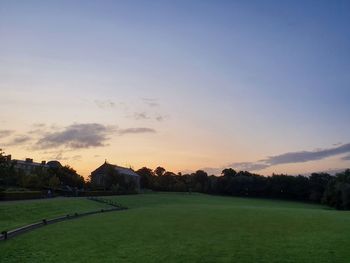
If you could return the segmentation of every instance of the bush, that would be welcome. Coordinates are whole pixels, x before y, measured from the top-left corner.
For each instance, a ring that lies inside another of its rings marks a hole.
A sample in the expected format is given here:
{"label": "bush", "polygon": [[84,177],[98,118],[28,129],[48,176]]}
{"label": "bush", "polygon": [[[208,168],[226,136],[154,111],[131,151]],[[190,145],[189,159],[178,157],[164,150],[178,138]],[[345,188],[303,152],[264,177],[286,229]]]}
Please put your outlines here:
{"label": "bush", "polygon": [[30,191],[30,190],[26,188],[14,187],[10,187],[6,189],[3,191],[8,192],[26,192]]}
{"label": "bush", "polygon": [[10,200],[17,200],[34,199],[43,198],[44,196],[44,194],[40,191],[12,191],[14,192],[8,191],[3,191],[5,192],[0,192],[0,200],[5,200],[3,201]]}

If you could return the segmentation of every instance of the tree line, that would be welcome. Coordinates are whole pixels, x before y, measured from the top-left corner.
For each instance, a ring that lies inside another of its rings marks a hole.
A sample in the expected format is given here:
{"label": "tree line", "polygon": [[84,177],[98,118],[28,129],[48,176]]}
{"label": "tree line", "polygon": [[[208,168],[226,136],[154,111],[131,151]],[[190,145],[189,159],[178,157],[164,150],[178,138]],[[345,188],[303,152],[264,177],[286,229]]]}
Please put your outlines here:
{"label": "tree line", "polygon": [[[196,192],[219,195],[264,198],[272,198],[311,202],[325,204],[340,210],[350,210],[350,170],[348,169],[343,172],[332,175],[325,173],[313,173],[309,176],[294,176],[282,174],[274,174],[271,176],[263,176],[245,171],[238,172],[231,168],[224,169],[220,176],[208,175],[204,170],[199,170],[193,173],[185,174],[180,173],[176,174],[161,167],[154,169],[155,170],[145,167],[135,171],[140,177],[140,183],[141,189],[148,189],[156,191]],[[51,167],[47,169],[39,168],[31,172],[30,176],[20,169],[16,169],[11,161],[8,161],[4,153],[0,151],[0,191],[13,187],[18,187],[30,189],[58,189],[66,186],[77,189],[94,190],[93,186],[81,176],[70,166]],[[135,186],[134,181],[129,180],[115,172],[110,172],[105,179],[104,189],[121,193],[129,193],[134,192]]]}
{"label": "tree line", "polygon": [[238,172],[231,168],[224,169],[220,176],[208,175],[205,171],[201,170],[188,174],[175,173],[168,171],[162,167],[158,167],[154,170],[144,167],[135,172],[141,176],[141,187],[158,191],[194,192],[198,192],[217,195],[264,198],[272,198],[311,202],[325,204],[341,210],[345,210],[350,209],[350,170],[348,169],[333,176],[327,173],[313,173],[309,176],[294,176],[282,174],[274,174],[271,176],[263,176],[245,171]]}
{"label": "tree line", "polygon": [[37,167],[30,172],[29,174],[21,169],[16,169],[14,163],[8,159],[6,155],[0,150],[0,190],[5,190],[11,188],[18,188],[38,190],[47,189],[56,189],[64,187],[62,186],[67,186],[71,188],[81,189],[85,186],[85,182],[84,177],[80,176],[72,167],[68,166],[63,166],[51,167],[44,169],[41,167]]}

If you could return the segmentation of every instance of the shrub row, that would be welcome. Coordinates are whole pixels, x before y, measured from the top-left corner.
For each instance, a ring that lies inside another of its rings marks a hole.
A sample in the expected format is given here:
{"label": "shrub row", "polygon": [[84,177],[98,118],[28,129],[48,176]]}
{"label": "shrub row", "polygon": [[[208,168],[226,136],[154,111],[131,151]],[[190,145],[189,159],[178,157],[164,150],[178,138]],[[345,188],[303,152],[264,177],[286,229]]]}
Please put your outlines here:
{"label": "shrub row", "polygon": [[39,191],[13,191],[15,192],[3,191],[5,192],[0,192],[0,200],[4,201],[15,200],[34,199],[43,198],[44,196],[43,192]]}

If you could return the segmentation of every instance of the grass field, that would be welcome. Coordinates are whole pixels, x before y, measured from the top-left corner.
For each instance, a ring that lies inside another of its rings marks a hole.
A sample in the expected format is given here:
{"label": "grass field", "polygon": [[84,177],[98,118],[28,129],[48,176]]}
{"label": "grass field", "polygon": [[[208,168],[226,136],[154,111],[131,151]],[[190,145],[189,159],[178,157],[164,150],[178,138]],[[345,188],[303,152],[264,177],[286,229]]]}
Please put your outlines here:
{"label": "grass field", "polygon": [[76,212],[83,212],[97,210],[109,206],[99,203],[90,201],[85,198],[57,198],[53,199],[18,201],[0,202],[0,231],[13,229],[21,226],[40,221],[44,218],[52,218],[68,214],[72,214]]}
{"label": "grass field", "polygon": [[[140,195],[109,197],[130,208],[127,210],[95,215],[51,225],[0,243],[0,262],[174,262],[350,262],[350,212],[342,212],[328,209],[322,206],[282,201],[249,199],[211,196],[198,194],[155,193]],[[100,204],[75,198],[66,200],[36,201],[0,204],[1,225],[6,225],[6,221],[15,218],[17,222],[35,220],[28,206],[34,204],[41,212],[35,213],[41,218],[46,211],[39,206],[48,206],[47,202],[61,206],[62,211],[67,211],[74,202],[81,202],[87,209],[85,202],[91,202],[92,207]],[[3,216],[9,219],[3,220]]]}

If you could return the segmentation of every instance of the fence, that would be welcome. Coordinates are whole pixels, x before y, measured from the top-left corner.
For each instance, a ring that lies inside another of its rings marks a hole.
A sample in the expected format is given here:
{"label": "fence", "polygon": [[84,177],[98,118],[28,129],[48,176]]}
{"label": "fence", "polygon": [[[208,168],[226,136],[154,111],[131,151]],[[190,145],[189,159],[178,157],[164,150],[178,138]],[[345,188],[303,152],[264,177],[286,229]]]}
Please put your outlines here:
{"label": "fence", "polygon": [[120,208],[124,209],[128,209],[127,208],[116,202],[112,200],[103,198],[92,197],[88,197],[88,199],[96,202],[103,203],[107,204],[111,206]]}
{"label": "fence", "polygon": [[43,220],[32,224],[31,224],[24,226],[8,231],[2,231],[0,235],[0,240],[6,240],[10,238],[12,238],[16,236],[36,229],[51,224],[67,220],[80,218],[81,217],[90,215],[95,214],[108,212],[124,210],[127,209],[126,207],[119,205],[111,200],[99,198],[93,198],[91,197],[87,199],[94,201],[107,204],[114,207],[113,208],[96,210],[97,211],[84,212],[80,213],[68,214],[64,216],[54,218],[50,219],[41,219]]}

